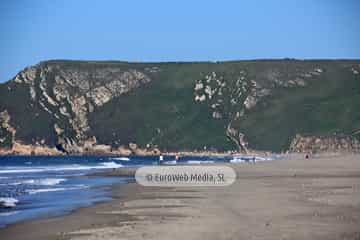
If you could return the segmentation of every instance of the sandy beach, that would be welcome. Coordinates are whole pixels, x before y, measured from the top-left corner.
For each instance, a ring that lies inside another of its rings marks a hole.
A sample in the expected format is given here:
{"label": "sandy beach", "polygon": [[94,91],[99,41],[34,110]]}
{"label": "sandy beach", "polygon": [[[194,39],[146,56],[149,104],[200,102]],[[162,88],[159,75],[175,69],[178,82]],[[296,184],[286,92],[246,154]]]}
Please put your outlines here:
{"label": "sandy beach", "polygon": [[[304,155],[290,155],[288,160],[265,161],[254,164],[246,163],[226,164],[236,170],[237,176],[235,183],[227,187],[180,187],[176,188],[156,187],[143,187],[135,183],[113,185],[113,200],[77,210],[65,216],[28,221],[12,225],[0,230],[0,239],[9,240],[27,239],[31,240],[54,239],[94,240],[101,239],[239,239],[360,239],[360,155],[327,154],[304,159]],[[102,174],[117,175],[131,174],[131,171],[118,170]]]}

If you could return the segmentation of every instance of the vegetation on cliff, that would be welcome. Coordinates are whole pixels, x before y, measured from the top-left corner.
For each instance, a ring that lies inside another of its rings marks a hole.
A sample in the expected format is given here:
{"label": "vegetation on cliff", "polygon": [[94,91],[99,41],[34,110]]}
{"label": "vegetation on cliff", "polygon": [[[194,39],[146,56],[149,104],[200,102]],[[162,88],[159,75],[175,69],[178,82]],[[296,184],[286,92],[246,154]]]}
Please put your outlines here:
{"label": "vegetation on cliff", "polygon": [[214,62],[133,63],[108,61],[100,62],[55,60],[42,62],[34,66],[26,68],[9,81],[0,85],[0,148],[11,148],[15,142],[52,147],[70,153],[85,152],[95,148],[107,151],[127,148],[132,144],[144,149],[157,149],[170,151],[191,150],[208,150],[221,151],[234,150],[247,151],[247,148],[280,152],[287,150],[296,134],[313,135],[351,134],[360,127],[360,61],[351,60],[318,60],[306,61],[285,59],[283,60],[270,60]]}

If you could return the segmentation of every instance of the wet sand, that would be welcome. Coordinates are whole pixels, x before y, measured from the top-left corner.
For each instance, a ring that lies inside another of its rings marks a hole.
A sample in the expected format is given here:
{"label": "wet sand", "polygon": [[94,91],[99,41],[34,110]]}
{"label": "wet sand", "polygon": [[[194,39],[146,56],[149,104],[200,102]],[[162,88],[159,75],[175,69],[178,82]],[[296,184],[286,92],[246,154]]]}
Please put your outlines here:
{"label": "wet sand", "polygon": [[[360,155],[333,155],[329,154],[306,159],[301,155],[292,155],[290,160],[281,160],[264,162],[228,164],[234,168],[237,173],[237,180],[233,185],[226,187],[158,188],[142,187],[135,183],[113,185],[113,194],[114,200],[77,210],[66,216],[29,221],[12,225],[0,230],[0,239],[12,240],[23,239],[35,240],[48,239],[72,239],[76,240],[91,239],[217,239],[360,239]],[[116,175],[132,174],[130,170],[116,170],[101,174]]]}

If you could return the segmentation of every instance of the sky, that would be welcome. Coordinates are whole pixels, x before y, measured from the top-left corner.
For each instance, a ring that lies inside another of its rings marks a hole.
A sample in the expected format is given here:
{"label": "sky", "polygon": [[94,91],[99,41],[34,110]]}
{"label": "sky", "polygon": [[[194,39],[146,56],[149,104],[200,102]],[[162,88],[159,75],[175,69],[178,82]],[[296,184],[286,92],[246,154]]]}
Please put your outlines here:
{"label": "sky", "polygon": [[32,0],[0,0],[0,82],[7,81],[25,67],[45,60],[56,59],[102,60],[149,61],[211,61],[275,58],[321,59],[326,58],[360,58],[360,1],[354,0],[198,0],[92,0]]}

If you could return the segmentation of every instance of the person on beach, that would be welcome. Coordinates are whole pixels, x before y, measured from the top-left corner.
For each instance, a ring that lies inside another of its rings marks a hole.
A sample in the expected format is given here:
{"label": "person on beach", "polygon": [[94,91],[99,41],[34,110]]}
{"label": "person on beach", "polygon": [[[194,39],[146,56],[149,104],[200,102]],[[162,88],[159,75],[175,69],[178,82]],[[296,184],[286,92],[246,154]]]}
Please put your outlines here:
{"label": "person on beach", "polygon": [[175,156],[175,162],[177,163],[179,159],[179,155],[177,153]]}
{"label": "person on beach", "polygon": [[164,159],[163,155],[161,154],[160,153],[159,160],[158,164],[161,165]]}

